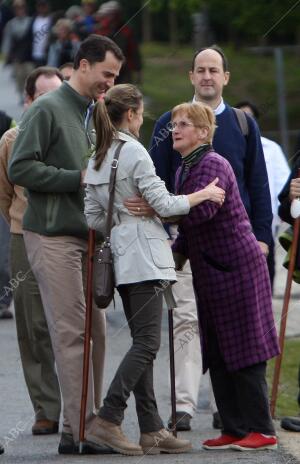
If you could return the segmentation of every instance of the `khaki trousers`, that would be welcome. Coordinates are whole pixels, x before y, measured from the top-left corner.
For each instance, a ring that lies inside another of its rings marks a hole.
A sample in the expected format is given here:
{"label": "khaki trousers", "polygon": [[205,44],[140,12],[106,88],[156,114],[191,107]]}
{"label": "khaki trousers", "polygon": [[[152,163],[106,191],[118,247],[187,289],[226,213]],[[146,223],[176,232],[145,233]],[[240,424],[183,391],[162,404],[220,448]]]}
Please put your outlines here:
{"label": "khaki trousers", "polygon": [[[199,331],[197,310],[192,281],[192,274],[189,259],[184,266],[182,271],[176,271],[178,282],[171,287],[178,307],[173,310],[174,330],[175,370],[176,403],[177,411],[185,412],[193,416],[198,404],[198,397],[202,373],[202,360]],[[212,412],[217,411],[215,400],[212,389],[210,387],[210,408]]]}
{"label": "khaki trousers", "polygon": [[[47,237],[25,230],[24,237],[29,261],[38,282],[46,316],[53,347],[64,405],[64,431],[73,434],[74,440],[78,442],[79,434],[80,406],[81,400],[85,318],[86,308],[84,290],[84,271],[87,253],[87,241],[76,237],[66,236]],[[99,408],[103,375],[105,348],[105,312],[94,307],[92,323],[92,354],[93,364],[90,362],[89,384],[87,400],[86,424],[87,428],[92,420],[95,412],[95,408]]]}
{"label": "khaki trousers", "polygon": [[46,419],[54,421],[59,421],[61,407],[60,396],[60,389],[56,373],[54,356],[47,324],[37,282],[30,268],[24,243],[23,236],[19,234],[11,234],[11,262],[13,294],[15,312],[17,335],[23,371],[30,398],[32,402],[35,413],[36,420],[41,420]]}
{"label": "khaki trousers", "polygon": [[192,282],[192,274],[189,261],[187,261],[182,271],[177,271],[177,277],[178,281],[171,287],[178,307],[173,310],[174,330],[175,368],[176,403],[177,411],[185,412],[193,416],[197,406],[199,389],[201,380],[202,368],[202,361],[196,304]]}

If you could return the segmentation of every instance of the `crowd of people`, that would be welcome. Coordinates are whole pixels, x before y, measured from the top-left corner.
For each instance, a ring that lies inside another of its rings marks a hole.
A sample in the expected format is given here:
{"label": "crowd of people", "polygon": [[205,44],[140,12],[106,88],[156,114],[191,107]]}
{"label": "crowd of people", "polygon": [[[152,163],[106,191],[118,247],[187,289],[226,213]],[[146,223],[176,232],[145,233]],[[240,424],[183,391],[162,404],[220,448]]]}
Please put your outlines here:
{"label": "crowd of people", "polygon": [[[191,102],[178,105],[161,116],[156,122],[148,152],[138,140],[144,112],[143,94],[132,84],[124,66],[127,48],[110,39],[120,25],[120,8],[117,2],[106,2],[97,10],[94,0],[83,0],[82,7],[73,6],[54,23],[47,0],[37,0],[38,16],[27,18],[25,0],[14,0],[15,18],[8,21],[4,30],[3,47],[13,63],[10,51],[16,37],[13,31],[27,30],[31,53],[23,90],[25,111],[17,128],[8,120],[0,144],[0,185],[1,237],[10,238],[10,258],[12,277],[21,280],[13,292],[18,342],[24,376],[35,415],[32,433],[36,435],[58,433],[63,398],[63,423],[58,453],[79,454],[79,426],[86,303],[87,240],[89,227],[97,231],[99,244],[104,234],[108,208],[111,167],[117,166],[111,242],[117,291],[121,297],[133,344],[120,363],[106,394],[102,395],[106,329],[105,311],[93,305],[91,365],[88,382],[85,441],[82,452],[86,454],[116,453],[132,455],[187,452],[192,448],[189,440],[177,438],[165,427],[157,407],[153,383],[153,364],[160,345],[163,298],[175,297],[174,319],[176,406],[176,430],[189,431],[196,408],[202,373],[209,370],[212,388],[213,427],[222,429],[220,437],[203,442],[203,449],[263,450],[277,448],[277,440],[269,409],[265,362],[280,353],[272,310],[272,278],[275,266],[267,262],[276,235],[278,202],[277,197],[284,184],[288,201],[299,195],[299,182],[287,180],[289,169],[279,146],[261,137],[257,123],[258,112],[252,102],[242,102],[233,108],[223,100],[223,90],[230,78],[227,59],[222,50],[215,46],[200,49],[193,57],[189,78],[193,88]],[[130,441],[121,428],[128,399],[134,393],[140,436],[139,445]],[[1,264],[1,285],[4,289],[9,269],[7,249],[3,250],[6,262]],[[176,349],[188,329],[195,335],[181,350]],[[38,42],[40,54],[33,54],[34,32],[45,31]],[[1,297],[2,315],[8,318],[10,302]],[[23,29],[13,26],[22,19]],[[278,164],[284,167],[278,177]],[[51,41],[51,30],[58,38]],[[113,161],[118,149],[118,163]]]}
{"label": "crowd of people", "polygon": [[12,4],[13,10],[13,17],[7,21],[3,29],[2,50],[6,63],[13,65],[13,71],[19,93],[22,97],[26,77],[34,67],[47,65],[59,67],[65,63],[73,61],[80,44],[90,34],[104,35],[113,39],[121,48],[126,58],[121,71],[117,79],[118,82],[140,82],[142,65],[138,44],[130,25],[124,24],[121,7],[118,1],[110,1],[103,3],[98,9],[96,0],[82,0],[81,6],[76,5],[69,7],[66,11],[62,10],[51,12],[51,6],[49,0],[37,0],[35,4],[35,13],[30,17],[26,0],[14,0]]}

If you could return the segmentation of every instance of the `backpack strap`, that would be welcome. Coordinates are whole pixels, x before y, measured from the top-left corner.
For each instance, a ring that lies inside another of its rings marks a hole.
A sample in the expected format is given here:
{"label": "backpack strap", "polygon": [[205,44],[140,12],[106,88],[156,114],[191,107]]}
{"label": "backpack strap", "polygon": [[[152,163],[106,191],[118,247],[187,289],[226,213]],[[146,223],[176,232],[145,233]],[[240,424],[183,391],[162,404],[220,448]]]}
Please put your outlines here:
{"label": "backpack strap", "polygon": [[234,111],[236,116],[242,133],[245,137],[249,135],[249,130],[248,121],[244,111],[240,109],[233,107],[232,108]]}

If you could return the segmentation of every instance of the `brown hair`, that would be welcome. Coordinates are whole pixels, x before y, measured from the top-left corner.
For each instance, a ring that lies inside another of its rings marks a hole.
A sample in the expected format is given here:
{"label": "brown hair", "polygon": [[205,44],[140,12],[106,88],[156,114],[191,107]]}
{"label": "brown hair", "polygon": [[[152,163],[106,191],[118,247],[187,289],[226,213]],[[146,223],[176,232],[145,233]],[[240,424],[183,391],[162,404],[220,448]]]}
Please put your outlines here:
{"label": "brown hair", "polygon": [[107,52],[111,52],[119,62],[124,62],[125,60],[124,54],[115,42],[109,38],[101,35],[92,34],[82,42],[76,55],[74,61],[74,69],[77,70],[80,65],[80,61],[85,58],[91,65],[100,62],[104,62]]}
{"label": "brown hair", "polygon": [[143,97],[138,88],[131,84],[120,84],[113,87],[107,91],[104,101],[99,101],[96,105],[93,115],[94,125],[96,132],[95,170],[99,170],[99,169],[116,133],[116,131],[123,119],[124,114],[130,109],[137,111],[140,107]]}
{"label": "brown hair", "polygon": [[212,109],[208,105],[198,102],[194,102],[192,103],[183,103],[178,105],[173,108],[171,117],[172,119],[178,114],[185,114],[193,123],[197,127],[207,127],[208,129],[207,143],[212,143],[213,136],[216,128],[216,121],[215,116]]}
{"label": "brown hair", "polygon": [[26,80],[24,89],[26,94],[33,100],[36,89],[36,82],[38,78],[42,75],[50,78],[56,76],[63,82],[64,78],[62,74],[57,68],[48,66],[42,66],[33,70],[28,76]]}

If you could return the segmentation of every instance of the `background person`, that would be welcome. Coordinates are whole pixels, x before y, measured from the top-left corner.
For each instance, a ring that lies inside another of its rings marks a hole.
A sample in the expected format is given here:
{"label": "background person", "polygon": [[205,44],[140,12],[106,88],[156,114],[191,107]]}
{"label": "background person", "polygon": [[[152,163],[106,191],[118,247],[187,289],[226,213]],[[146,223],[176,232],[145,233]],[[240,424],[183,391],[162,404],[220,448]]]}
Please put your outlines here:
{"label": "background person", "polygon": [[47,64],[47,56],[48,50],[49,40],[51,29],[53,23],[50,11],[50,3],[46,0],[36,0],[35,7],[35,15],[33,19],[32,26],[33,41],[32,46],[32,59],[36,67],[43,66]]}
{"label": "background person", "polygon": [[79,41],[74,39],[72,36],[72,22],[65,18],[60,18],[56,23],[53,29],[53,33],[56,35],[56,40],[50,45],[48,53],[48,66],[53,66],[58,68],[67,62],[73,61],[80,45]]}
{"label": "background person", "polygon": [[82,15],[77,17],[75,21],[74,28],[75,33],[77,34],[80,40],[84,40],[86,38],[91,34],[95,33],[95,24],[96,22],[95,15],[97,8],[97,0],[82,0],[81,3],[82,11]]}
{"label": "background person", "polygon": [[63,64],[63,65],[59,67],[59,69],[62,74],[64,78],[64,80],[69,81],[72,75],[73,71],[73,66],[74,66],[73,62],[67,62]]}
{"label": "background person", "polygon": [[116,83],[141,83],[142,79],[142,61],[138,43],[134,35],[134,33],[130,25],[123,20],[122,9],[120,3],[114,0],[102,3],[95,16],[97,21],[95,28],[95,32],[111,38],[116,42],[123,52],[126,59],[123,65],[119,76]]}
{"label": "background person", "polygon": [[[288,165],[286,157],[281,148],[277,143],[265,137],[261,136],[262,147],[265,159],[270,191],[273,217],[272,226],[272,237],[273,239],[270,245],[269,252],[267,259],[268,266],[272,290],[275,276],[275,242],[280,224],[280,220],[278,213],[279,202],[278,197],[290,173],[290,169]],[[259,119],[259,110],[254,104],[248,101],[242,101],[234,105],[249,114],[257,120]]]}
{"label": "background person", "polygon": [[[294,199],[300,198],[300,178],[298,178],[298,171],[300,167],[300,160],[299,155],[294,163],[290,175],[278,197],[280,205],[278,211],[279,217],[284,221],[293,226],[294,224],[294,220],[291,215],[291,204]],[[293,418],[287,417],[282,419],[281,424],[282,427],[287,430],[300,432],[300,420],[296,418],[292,417]],[[300,246],[298,241],[298,246],[296,256],[295,268],[299,270],[299,248]],[[298,378],[298,383],[299,389],[298,396],[297,400],[300,408],[300,367],[299,365]]]}
{"label": "background person", "polygon": [[13,68],[13,72],[20,97],[23,96],[25,81],[28,75],[32,70],[34,66],[32,60],[32,48],[33,44],[32,25],[32,18],[27,13],[27,5],[25,0],[14,0],[13,6],[15,17],[8,22],[4,30],[2,48],[2,52],[4,55],[6,64],[12,64]]}
{"label": "background person", "polygon": [[[35,422],[32,428],[33,435],[44,435],[58,432],[59,420],[61,407],[60,396],[60,390],[55,367],[55,362],[48,328],[37,282],[30,267],[23,238],[22,222],[27,203],[23,188],[12,184],[8,178],[8,163],[11,156],[13,145],[18,134],[18,127],[6,131],[0,142],[0,211],[10,226],[11,244],[10,249],[12,277],[18,284],[14,285],[13,294],[18,342],[25,381],[35,414]],[[60,87],[63,77],[56,68],[40,67],[31,72],[26,81],[25,90],[25,103],[27,108],[39,97]]]}
{"label": "background person", "polygon": [[231,448],[241,450],[274,449],[278,447],[270,412],[266,379],[266,361],[279,353],[278,343],[272,309],[271,289],[265,257],[254,235],[239,193],[236,178],[229,162],[215,152],[211,145],[215,128],[215,116],[209,106],[195,102],[178,105],[172,110],[172,136],[175,150],[182,154],[183,164],[176,175],[176,193],[186,194],[202,188],[218,176],[220,186],[225,190],[225,201],[222,205],[206,201],[191,210],[189,214],[179,221],[179,234],[173,246],[177,267],[181,268],[185,259],[190,259],[197,304],[202,349],[203,373],[209,368],[214,394],[223,425],[222,436],[204,442],[203,447],[210,450]]}
{"label": "background person", "polygon": [[143,120],[143,104],[142,95],[135,86],[125,84],[116,86],[108,91],[103,103],[98,103],[95,112],[94,123],[97,135],[95,155],[89,163],[85,180],[87,184],[85,203],[85,213],[90,227],[104,233],[105,229],[109,195],[109,181],[113,157],[119,140],[125,142],[120,153],[117,172],[114,205],[114,223],[111,234],[111,243],[113,255],[116,285],[122,300],[125,313],[131,333],[132,345],[121,362],[108,390],[99,413],[98,421],[104,443],[116,451],[126,454],[130,452],[140,454],[141,448],[137,445],[131,444],[126,438],[120,439],[120,429],[130,393],[134,393],[141,436],[140,444],[145,454],[172,453],[186,452],[191,446],[187,440],[176,439],[171,433],[165,430],[158,412],[153,385],[153,362],[160,346],[163,289],[176,279],[171,251],[161,222],[156,215],[147,219],[131,216],[123,205],[124,200],[127,196],[141,194],[160,216],[169,216],[187,214],[191,207],[207,199],[219,202],[223,196],[223,191],[215,186],[217,179],[201,191],[188,196],[173,196],[166,189],[164,184],[156,174],[152,161],[146,150],[137,140]]}

